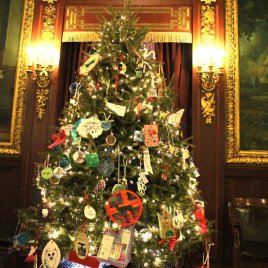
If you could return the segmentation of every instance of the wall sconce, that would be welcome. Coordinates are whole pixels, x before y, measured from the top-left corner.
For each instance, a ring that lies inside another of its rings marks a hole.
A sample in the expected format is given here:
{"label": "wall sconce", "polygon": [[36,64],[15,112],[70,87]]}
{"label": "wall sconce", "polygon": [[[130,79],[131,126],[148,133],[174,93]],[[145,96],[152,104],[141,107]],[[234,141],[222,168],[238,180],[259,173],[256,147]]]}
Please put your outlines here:
{"label": "wall sconce", "polygon": [[201,84],[201,88],[203,95],[201,98],[201,106],[202,114],[205,119],[205,124],[212,124],[212,117],[215,117],[216,104],[215,99],[215,93],[214,91],[217,83],[221,80],[224,75],[224,69],[221,64],[223,56],[223,53],[213,48],[204,47],[204,48],[198,50],[197,59],[198,57],[197,72],[197,76]]}
{"label": "wall sconce", "polygon": [[55,57],[55,51],[53,47],[49,46],[43,46],[39,45],[34,48],[30,47],[28,49],[28,63],[26,72],[29,79],[36,82],[36,87],[35,91],[36,95],[36,108],[37,118],[41,121],[45,112],[46,103],[49,93],[49,86],[51,78],[53,71],[53,62]]}

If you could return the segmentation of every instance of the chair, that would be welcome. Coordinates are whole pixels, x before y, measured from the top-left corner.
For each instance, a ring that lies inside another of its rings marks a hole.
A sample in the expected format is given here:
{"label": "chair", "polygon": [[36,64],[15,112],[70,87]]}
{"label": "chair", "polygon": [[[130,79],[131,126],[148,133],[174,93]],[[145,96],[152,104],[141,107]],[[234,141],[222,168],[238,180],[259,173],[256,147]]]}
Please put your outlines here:
{"label": "chair", "polygon": [[228,206],[229,210],[229,216],[232,228],[233,240],[233,268],[246,267],[268,267],[268,199],[254,198],[235,198],[230,201]]}

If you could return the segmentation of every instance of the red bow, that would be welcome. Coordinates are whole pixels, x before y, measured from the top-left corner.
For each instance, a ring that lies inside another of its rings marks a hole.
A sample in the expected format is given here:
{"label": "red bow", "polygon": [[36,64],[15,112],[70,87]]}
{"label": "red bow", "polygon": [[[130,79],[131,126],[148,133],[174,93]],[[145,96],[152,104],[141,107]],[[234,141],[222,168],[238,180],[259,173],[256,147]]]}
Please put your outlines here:
{"label": "red bow", "polygon": [[198,219],[200,230],[198,231],[202,234],[207,233],[208,231],[207,224],[206,226],[206,221],[204,213],[204,209],[203,209],[202,205],[198,204],[195,204],[196,208],[195,213],[194,211],[194,216],[197,221]]}
{"label": "red bow", "polygon": [[61,129],[58,135],[53,134],[52,137],[52,138],[54,142],[50,145],[49,144],[48,149],[50,149],[60,144],[61,144],[65,141],[66,137],[65,131],[62,129]]}
{"label": "red bow", "polygon": [[[173,251],[177,242],[177,239],[174,237],[170,237],[172,238],[168,238],[170,239],[166,241],[169,243],[169,247],[170,251]],[[161,239],[159,242],[159,245],[162,245],[166,240]]]}

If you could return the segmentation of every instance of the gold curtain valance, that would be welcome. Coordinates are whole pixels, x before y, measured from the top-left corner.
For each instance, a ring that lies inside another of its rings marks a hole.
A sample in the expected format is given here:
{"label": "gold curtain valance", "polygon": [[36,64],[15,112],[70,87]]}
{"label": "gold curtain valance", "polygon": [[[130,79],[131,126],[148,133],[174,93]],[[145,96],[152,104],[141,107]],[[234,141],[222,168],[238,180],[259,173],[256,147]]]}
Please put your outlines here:
{"label": "gold curtain valance", "polygon": [[[147,35],[144,41],[147,42],[171,42],[192,43],[192,35],[191,6],[180,6],[178,7],[141,7],[143,8],[133,7],[133,9],[138,11],[139,16],[139,20],[137,23],[137,27],[147,27],[151,30]],[[104,7],[92,7],[76,5],[77,6],[66,6],[65,13],[65,21],[62,42],[94,42],[99,41],[99,37],[97,33],[99,30],[99,23],[96,15],[100,14],[107,17],[107,13]]]}

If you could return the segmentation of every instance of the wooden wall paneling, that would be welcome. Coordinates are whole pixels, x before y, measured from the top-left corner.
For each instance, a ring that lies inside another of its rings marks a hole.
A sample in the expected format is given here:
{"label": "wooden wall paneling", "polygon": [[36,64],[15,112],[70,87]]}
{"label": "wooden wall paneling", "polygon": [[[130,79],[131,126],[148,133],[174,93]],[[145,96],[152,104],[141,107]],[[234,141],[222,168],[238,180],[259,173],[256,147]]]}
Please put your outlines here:
{"label": "wooden wall paneling", "polygon": [[15,210],[19,205],[19,200],[18,195],[20,187],[20,164],[21,160],[20,157],[4,156],[0,156],[0,183],[1,187],[0,202],[1,206],[0,207],[0,238],[5,239],[10,238],[14,235],[17,221]]}
{"label": "wooden wall paneling", "polygon": [[[224,146],[225,134],[224,130],[225,120],[225,104],[224,81],[219,82],[216,86],[216,117],[212,119],[212,125],[205,125],[205,120],[201,114],[201,109],[200,104],[201,94],[200,85],[196,73],[196,66],[193,66],[193,76],[192,121],[194,152],[194,160],[196,165],[199,169],[201,175],[198,179],[199,183],[199,187],[202,191],[202,195],[206,203],[206,215],[209,220],[215,221],[214,227],[216,231],[213,238],[215,245],[212,249],[212,260],[217,263],[222,263],[223,249],[222,245],[223,237],[223,219],[224,181],[223,182],[224,176]],[[215,2],[216,36],[215,44],[221,47],[224,47],[224,0],[219,0]],[[193,0],[193,54],[201,42],[200,38],[201,32],[201,4],[200,0]]]}

